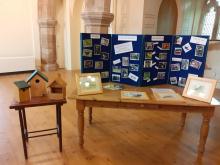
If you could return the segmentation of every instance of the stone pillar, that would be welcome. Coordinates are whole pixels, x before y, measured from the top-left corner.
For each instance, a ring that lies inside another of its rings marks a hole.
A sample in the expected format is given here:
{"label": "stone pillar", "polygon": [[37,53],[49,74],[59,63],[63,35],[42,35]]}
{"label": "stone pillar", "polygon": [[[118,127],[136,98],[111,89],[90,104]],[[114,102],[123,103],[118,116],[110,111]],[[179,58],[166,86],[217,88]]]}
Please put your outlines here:
{"label": "stone pillar", "polygon": [[46,71],[52,71],[57,70],[58,66],[56,60],[57,60],[56,53],[56,33],[55,29],[56,25],[57,22],[55,17],[56,15],[56,7],[55,0],[38,0],[38,12],[40,37],[41,51],[41,59],[42,69]]}
{"label": "stone pillar", "polygon": [[85,32],[92,33],[108,33],[108,29],[110,25],[111,22],[113,21],[114,17],[112,13],[110,13],[111,0],[84,0],[83,9],[81,15],[81,16],[84,21],[85,28]]}

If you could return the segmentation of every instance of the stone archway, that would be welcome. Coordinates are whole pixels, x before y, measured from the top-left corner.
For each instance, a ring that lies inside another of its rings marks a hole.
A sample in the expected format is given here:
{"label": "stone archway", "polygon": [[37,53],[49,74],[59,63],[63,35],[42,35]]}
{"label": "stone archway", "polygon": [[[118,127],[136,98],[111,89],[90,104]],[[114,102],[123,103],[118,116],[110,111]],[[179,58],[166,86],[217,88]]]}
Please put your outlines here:
{"label": "stone archway", "polygon": [[176,34],[177,21],[178,15],[178,10],[176,2],[176,0],[163,0],[160,6],[158,14],[157,30],[157,34]]}

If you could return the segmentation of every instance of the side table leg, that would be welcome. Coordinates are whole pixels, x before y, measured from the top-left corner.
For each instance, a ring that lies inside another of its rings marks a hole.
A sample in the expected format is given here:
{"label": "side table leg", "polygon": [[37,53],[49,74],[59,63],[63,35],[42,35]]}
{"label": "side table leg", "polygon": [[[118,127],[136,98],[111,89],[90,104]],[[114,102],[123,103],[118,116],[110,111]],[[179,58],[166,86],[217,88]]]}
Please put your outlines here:
{"label": "side table leg", "polygon": [[92,120],[93,118],[92,117],[92,112],[93,114],[92,109],[92,107],[89,107],[89,124],[92,124]]}
{"label": "side table leg", "polygon": [[59,110],[58,106],[60,105],[56,105],[56,120],[57,134],[58,139],[59,137],[59,111],[58,108]]}
{"label": "side table leg", "polygon": [[24,132],[26,141],[28,142],[28,132],[27,128],[26,115],[25,109],[22,109],[23,120],[24,126]]}
{"label": "side table leg", "polygon": [[211,111],[211,115],[210,113],[204,113],[203,116],[203,120],[202,125],[200,131],[200,139],[198,149],[198,158],[200,159],[202,156],[205,150],[205,146],[209,131],[209,127],[211,116],[212,118],[213,113]]}
{"label": "side table leg", "polygon": [[61,105],[57,105],[57,109],[56,107],[57,111],[57,115],[58,129],[59,144],[60,153],[61,151],[62,153],[62,125],[61,110]]}
{"label": "side table leg", "polygon": [[80,147],[83,147],[84,141],[84,111],[85,107],[83,101],[81,101],[77,100],[76,102],[76,106],[78,113],[78,127],[79,139],[79,143]]}
{"label": "side table leg", "polygon": [[182,129],[185,125],[186,117],[187,117],[187,113],[182,113],[181,116],[181,127]]}
{"label": "side table leg", "polygon": [[25,138],[24,126],[22,114],[22,110],[18,110],[19,112],[19,118],[21,131],[23,146],[23,147],[25,158],[26,160],[28,158],[27,151],[26,143]]}

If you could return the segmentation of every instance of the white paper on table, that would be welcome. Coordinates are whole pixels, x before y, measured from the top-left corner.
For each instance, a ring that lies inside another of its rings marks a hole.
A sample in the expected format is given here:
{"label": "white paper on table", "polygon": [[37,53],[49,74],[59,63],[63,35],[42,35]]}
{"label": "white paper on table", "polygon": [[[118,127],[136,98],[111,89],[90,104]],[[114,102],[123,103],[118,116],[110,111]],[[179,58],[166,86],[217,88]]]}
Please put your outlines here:
{"label": "white paper on table", "polygon": [[118,60],[114,60],[113,63],[115,65],[121,63],[121,59],[116,59]]}
{"label": "white paper on table", "polygon": [[152,93],[175,93],[175,91],[171,89],[165,88],[152,88],[150,89],[154,92]]}
{"label": "white paper on table", "polygon": [[177,62],[182,62],[182,58],[172,58],[172,61]]}
{"label": "white paper on table", "polygon": [[192,36],[190,40],[190,43],[199,44],[200,45],[204,45],[205,46],[207,42],[207,38],[204,38]]}
{"label": "white paper on table", "polygon": [[92,34],[90,35],[91,39],[100,39],[100,34]]}
{"label": "white paper on table", "polygon": [[137,78],[139,77],[133,74],[134,73],[129,73],[129,76],[128,77],[132,80],[136,82],[137,82],[139,78]]}
{"label": "white paper on table", "polygon": [[184,45],[183,48],[184,52],[186,53],[190,51],[191,49],[192,51],[192,48],[189,43],[188,43]]}
{"label": "white paper on table", "polygon": [[133,51],[133,47],[132,42],[125,42],[127,43],[117,44],[119,45],[114,45],[115,54],[120,54],[124,53],[131,52]]}
{"label": "white paper on table", "polygon": [[133,36],[129,35],[131,36],[127,35],[119,35],[118,37],[118,41],[137,41],[137,36]]}
{"label": "white paper on table", "polygon": [[153,41],[164,41],[164,36],[152,36],[151,39]]}

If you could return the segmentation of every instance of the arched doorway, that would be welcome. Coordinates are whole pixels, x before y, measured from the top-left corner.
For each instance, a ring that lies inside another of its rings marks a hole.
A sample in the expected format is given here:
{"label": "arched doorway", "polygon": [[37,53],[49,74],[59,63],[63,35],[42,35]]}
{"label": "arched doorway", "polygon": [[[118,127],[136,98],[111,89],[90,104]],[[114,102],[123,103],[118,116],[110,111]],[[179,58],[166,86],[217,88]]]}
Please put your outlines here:
{"label": "arched doorway", "polygon": [[178,11],[177,7],[176,2],[175,0],[163,0],[160,7],[158,15],[157,30],[157,34],[176,34],[177,21],[178,15]]}

